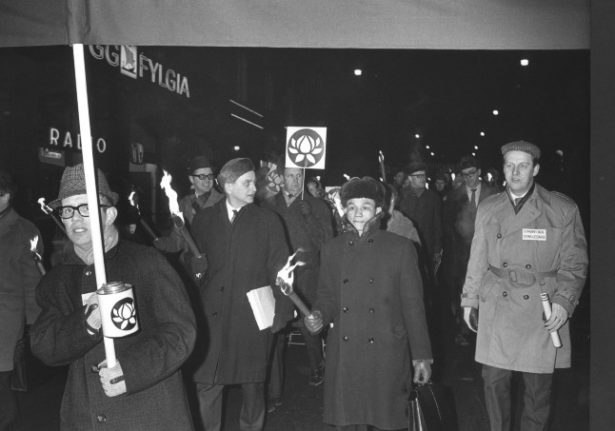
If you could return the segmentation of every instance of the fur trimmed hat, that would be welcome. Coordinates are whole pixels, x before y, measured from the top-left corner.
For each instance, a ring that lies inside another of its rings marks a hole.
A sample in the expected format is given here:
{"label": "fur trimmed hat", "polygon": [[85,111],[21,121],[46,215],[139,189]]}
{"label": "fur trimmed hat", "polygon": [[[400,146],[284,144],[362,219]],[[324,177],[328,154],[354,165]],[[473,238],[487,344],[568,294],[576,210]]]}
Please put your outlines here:
{"label": "fur trimmed hat", "polygon": [[341,202],[344,207],[350,199],[359,198],[366,198],[374,200],[377,207],[384,207],[384,186],[373,178],[367,176],[362,178],[353,178],[344,184],[342,185],[340,193]]}
{"label": "fur trimmed hat", "polygon": [[220,170],[218,177],[218,181],[223,188],[226,183],[233,183],[240,177],[246,173],[251,171],[255,171],[255,168],[251,160],[247,158],[236,158],[228,161]]}
{"label": "fur trimmed hat", "polygon": [[503,156],[510,151],[520,151],[525,152],[531,155],[535,160],[539,160],[541,155],[541,151],[539,147],[531,143],[526,141],[520,140],[521,141],[516,141],[505,144],[501,147],[501,152]]}
{"label": "fur trimmed hat", "polygon": [[[49,206],[54,209],[60,206],[62,200],[69,197],[83,194],[87,194],[85,182],[85,176],[83,164],[78,164],[71,167],[67,167],[64,171],[61,179],[59,193],[57,199],[49,203]],[[118,201],[118,194],[112,191],[111,190],[105,176],[101,170],[97,168],[97,183],[98,193],[106,197],[111,201],[112,205],[116,205]]]}
{"label": "fur trimmed hat", "polygon": [[213,166],[209,160],[204,156],[196,156],[191,160],[189,165],[188,168],[188,172],[189,174],[193,174],[197,169],[206,168],[210,167],[213,171]]}

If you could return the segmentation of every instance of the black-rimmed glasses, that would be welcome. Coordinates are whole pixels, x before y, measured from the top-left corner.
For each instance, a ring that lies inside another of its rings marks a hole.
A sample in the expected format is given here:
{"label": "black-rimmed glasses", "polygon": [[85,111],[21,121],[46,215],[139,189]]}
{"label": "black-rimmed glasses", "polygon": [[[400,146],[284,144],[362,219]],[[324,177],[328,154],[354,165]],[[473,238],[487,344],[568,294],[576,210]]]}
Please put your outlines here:
{"label": "black-rimmed glasses", "polygon": [[[89,217],[89,208],[88,204],[83,204],[76,206],[70,206],[68,205],[59,207],[56,211],[59,217],[63,219],[69,219],[73,217],[75,211],[76,209],[80,216],[85,217]],[[108,205],[100,205],[100,208],[104,208],[109,207]]]}
{"label": "black-rimmed glasses", "polygon": [[208,180],[212,182],[215,177],[214,174],[200,174],[196,175],[192,174],[191,177],[195,177],[202,181]]}

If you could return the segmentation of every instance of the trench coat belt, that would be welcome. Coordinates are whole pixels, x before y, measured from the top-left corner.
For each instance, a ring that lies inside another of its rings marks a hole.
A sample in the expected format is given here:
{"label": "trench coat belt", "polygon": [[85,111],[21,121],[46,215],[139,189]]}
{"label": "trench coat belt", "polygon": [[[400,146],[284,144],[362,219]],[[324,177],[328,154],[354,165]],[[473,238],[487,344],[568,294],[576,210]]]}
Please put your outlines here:
{"label": "trench coat belt", "polygon": [[507,269],[499,268],[489,265],[489,270],[499,278],[508,280],[515,284],[523,286],[530,286],[534,284],[538,281],[542,281],[544,278],[551,277],[556,277],[558,270],[554,270],[546,272],[535,272],[525,271],[521,269]]}

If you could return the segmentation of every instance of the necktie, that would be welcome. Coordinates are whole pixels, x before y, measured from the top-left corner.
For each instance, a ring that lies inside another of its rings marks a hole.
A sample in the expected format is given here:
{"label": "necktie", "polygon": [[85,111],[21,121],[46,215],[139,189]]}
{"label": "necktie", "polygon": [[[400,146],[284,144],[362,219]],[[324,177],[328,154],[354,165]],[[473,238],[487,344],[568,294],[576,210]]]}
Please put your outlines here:
{"label": "necktie", "polygon": [[237,210],[233,210],[232,218],[231,219],[231,223],[235,223],[234,222],[237,216],[239,211]]}
{"label": "necktie", "polygon": [[517,207],[522,199],[523,198],[514,198],[514,203],[515,207]]}
{"label": "necktie", "polygon": [[472,189],[471,192],[471,197],[470,199],[472,204],[474,208],[477,208],[476,199],[476,189]]}

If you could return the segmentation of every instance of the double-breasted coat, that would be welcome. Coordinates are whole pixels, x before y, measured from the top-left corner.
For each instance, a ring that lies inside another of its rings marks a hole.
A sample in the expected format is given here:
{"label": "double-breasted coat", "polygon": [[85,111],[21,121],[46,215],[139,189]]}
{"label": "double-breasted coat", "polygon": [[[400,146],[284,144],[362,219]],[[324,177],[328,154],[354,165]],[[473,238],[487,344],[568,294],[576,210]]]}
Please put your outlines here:
{"label": "double-breasted coat", "polygon": [[504,369],[535,373],[552,373],[555,368],[570,367],[571,349],[568,322],[559,331],[563,346],[556,350],[543,323],[543,310],[540,298],[541,291],[547,293],[552,302],[562,305],[571,317],[585,283],[588,263],[586,239],[578,208],[572,200],[561,194],[548,191],[536,183],[534,190],[516,215],[507,191],[488,198],[479,206],[463,292],[460,306],[478,308],[479,312],[476,359],[480,363]]}
{"label": "double-breasted coat", "polygon": [[205,350],[195,353],[200,356],[194,360],[198,365],[193,376],[196,382],[207,384],[257,383],[265,381],[268,355],[272,333],[269,329],[259,330],[246,295],[248,291],[268,285],[272,287],[276,300],[276,316],[273,324],[292,319],[292,304],[275,285],[277,272],[285,265],[289,252],[281,221],[275,213],[254,204],[245,205],[235,217],[233,224],[229,220],[225,198],[215,205],[204,209],[197,214],[192,225],[192,232],[201,252],[206,254],[209,263],[209,267],[199,287],[200,299],[205,321],[203,330],[199,337],[198,348]]}
{"label": "double-breasted coat", "polygon": [[12,209],[8,209],[6,213],[0,217],[0,362],[0,372],[13,370],[14,360],[14,352],[17,341],[22,337],[25,323],[32,324],[40,311],[35,300],[35,289],[41,276],[36,266],[30,251],[30,240],[38,236],[38,251],[42,254],[42,239],[38,230],[32,223],[21,217]]}
{"label": "double-breasted coat", "polygon": [[105,256],[107,280],[128,282],[133,286],[139,329],[137,333],[114,340],[116,356],[125,377],[127,392],[116,397],[105,396],[97,373],[91,370],[106,358],[101,335],[89,335],[86,328],[82,295],[96,291],[95,266],[87,265],[72,252],[62,265],[57,266],[43,277],[36,291],[37,300],[42,310],[31,331],[32,352],[48,365],[70,365],[61,407],[60,418],[62,431],[108,430],[160,431],[177,430],[186,431],[194,429],[181,375],[179,369],[191,353],[196,335],[195,319],[184,286],[176,273],[161,254],[151,248],[120,240]]}
{"label": "double-breasted coat", "polygon": [[412,375],[412,360],[432,358],[423,304],[421,276],[417,264],[417,252],[411,241],[398,235],[377,229],[376,223],[360,237],[354,229],[334,238],[323,246],[318,291],[314,309],[321,311],[325,324],[333,323],[328,333],[324,396],[324,422],[339,426],[355,424],[370,424],[380,429],[397,429],[407,427],[407,405]]}

